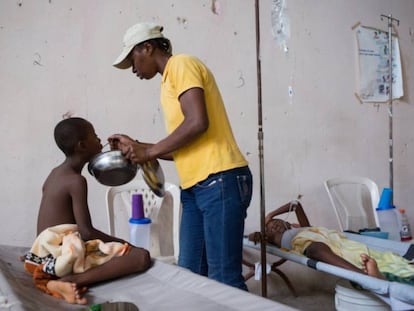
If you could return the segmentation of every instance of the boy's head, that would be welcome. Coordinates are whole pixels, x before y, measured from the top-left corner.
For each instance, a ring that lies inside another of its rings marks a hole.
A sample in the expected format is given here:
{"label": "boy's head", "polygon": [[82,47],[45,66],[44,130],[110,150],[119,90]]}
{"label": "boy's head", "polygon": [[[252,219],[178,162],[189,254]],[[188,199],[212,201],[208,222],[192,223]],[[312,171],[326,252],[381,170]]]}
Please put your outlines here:
{"label": "boy's head", "polygon": [[276,234],[283,234],[285,231],[290,229],[291,228],[291,224],[288,222],[281,219],[274,218],[276,219],[273,219],[267,223],[265,228],[267,234],[272,236]]}
{"label": "boy's head", "polygon": [[71,117],[73,118],[68,118],[61,121],[57,124],[54,130],[54,137],[57,145],[67,157],[74,154],[78,147],[83,147],[86,151],[90,150],[91,155],[95,155],[101,151],[102,147],[100,140],[95,133],[94,129],[91,123],[86,120],[82,118],[76,117]]}

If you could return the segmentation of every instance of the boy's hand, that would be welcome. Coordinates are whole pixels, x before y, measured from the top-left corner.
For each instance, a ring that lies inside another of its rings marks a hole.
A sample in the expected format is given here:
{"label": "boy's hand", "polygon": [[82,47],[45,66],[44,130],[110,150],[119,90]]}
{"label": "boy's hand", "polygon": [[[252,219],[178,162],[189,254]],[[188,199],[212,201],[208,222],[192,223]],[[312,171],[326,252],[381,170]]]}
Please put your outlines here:
{"label": "boy's hand", "polygon": [[261,233],[259,232],[256,232],[249,234],[248,239],[256,244],[260,242],[261,240]]}

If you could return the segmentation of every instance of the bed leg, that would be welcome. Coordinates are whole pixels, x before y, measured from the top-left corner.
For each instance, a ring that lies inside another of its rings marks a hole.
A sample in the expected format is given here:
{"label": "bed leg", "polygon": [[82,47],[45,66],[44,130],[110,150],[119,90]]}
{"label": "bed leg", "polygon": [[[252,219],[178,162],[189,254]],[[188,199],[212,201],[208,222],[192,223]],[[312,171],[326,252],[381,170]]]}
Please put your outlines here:
{"label": "bed leg", "polygon": [[273,264],[272,267],[272,271],[278,274],[284,281],[293,295],[293,296],[298,297],[297,293],[295,289],[289,279],[282,271],[275,267],[278,265]]}
{"label": "bed leg", "polygon": [[246,281],[250,279],[250,278],[254,276],[255,272],[255,265],[243,259],[242,262],[242,264],[249,268],[249,270],[244,276],[244,280]]}
{"label": "bed leg", "polygon": [[[272,264],[271,269],[272,272],[274,272],[280,276],[286,284],[289,289],[293,295],[294,297],[298,297],[298,295],[294,287],[288,277],[280,270],[277,267],[286,261],[285,259],[282,259]],[[249,268],[249,270],[244,276],[244,280],[246,281],[253,277],[255,273],[255,265],[248,261],[243,259],[242,264]]]}

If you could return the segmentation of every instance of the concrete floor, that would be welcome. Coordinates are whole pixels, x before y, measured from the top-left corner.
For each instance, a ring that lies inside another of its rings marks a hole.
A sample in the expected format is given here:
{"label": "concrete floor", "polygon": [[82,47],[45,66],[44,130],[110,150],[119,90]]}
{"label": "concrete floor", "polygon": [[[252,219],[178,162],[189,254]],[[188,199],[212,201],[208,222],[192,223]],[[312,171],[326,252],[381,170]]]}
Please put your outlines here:
{"label": "concrete floor", "polygon": [[[334,302],[335,286],[338,278],[334,276],[326,274],[292,262],[286,262],[281,266],[281,270],[287,275],[296,291],[297,297],[294,296],[280,276],[272,272],[267,276],[267,298],[300,310],[309,311],[318,311],[322,310],[327,311],[335,311],[335,300]],[[250,292],[261,296],[261,282],[256,280],[253,277],[246,282]]]}
{"label": "concrete floor", "polygon": [[[291,280],[297,292],[297,296],[295,297],[285,284],[280,277],[272,273],[272,274],[268,276],[268,281],[267,298],[300,310],[309,311],[318,311],[322,310],[327,311],[335,311],[334,292],[336,278],[334,278],[330,281],[325,283],[326,288],[314,287],[310,287],[306,288],[295,281],[292,277]],[[251,278],[247,283],[250,292],[261,296],[261,283]],[[329,289],[328,283],[331,284]]]}
{"label": "concrete floor", "polygon": [[[353,311],[366,310],[389,311],[391,310],[389,306],[373,294],[367,291],[356,290],[350,285],[349,281],[324,273],[316,271],[306,267],[299,266],[295,269],[297,273],[296,277],[301,273],[307,277],[311,276],[309,280],[295,278],[294,273],[285,271],[292,283],[297,293],[296,298],[277,274],[271,273],[268,277],[268,298],[298,310],[309,311],[330,311],[336,310],[335,305],[335,289],[338,282],[340,284],[339,305],[340,310],[349,310]],[[255,281],[253,278],[247,281],[250,292],[261,296],[261,281]],[[344,295],[344,288],[349,288],[352,292],[351,299],[348,292]],[[302,268],[310,270],[305,274],[303,273]]]}
{"label": "concrete floor", "polygon": [[[314,270],[306,266],[290,261],[285,261],[279,268],[288,277],[296,292],[297,296],[295,297],[281,277],[272,271],[267,277],[267,298],[298,310],[307,311],[335,311],[335,288],[338,282],[342,285],[341,290],[342,294],[339,294],[341,310],[350,310],[354,311],[365,310],[390,310],[389,306],[371,293],[364,291],[352,292],[353,298],[355,294],[363,296],[350,300],[348,296],[345,299],[343,286],[348,287],[352,290],[354,290],[348,281],[339,278],[330,274]],[[261,281],[257,281],[252,276],[246,283],[251,293],[262,296],[262,288]],[[252,263],[259,261],[257,253],[246,250],[244,252],[244,259]],[[268,265],[281,259],[274,256],[268,256],[267,261]],[[244,265],[244,270],[245,276],[249,269]]]}

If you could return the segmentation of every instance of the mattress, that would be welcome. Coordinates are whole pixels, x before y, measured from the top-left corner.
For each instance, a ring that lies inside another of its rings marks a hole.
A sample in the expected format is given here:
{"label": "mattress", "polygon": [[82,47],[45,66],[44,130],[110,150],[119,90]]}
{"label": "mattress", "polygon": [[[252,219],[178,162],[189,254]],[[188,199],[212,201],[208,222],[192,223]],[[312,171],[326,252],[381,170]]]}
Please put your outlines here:
{"label": "mattress", "polygon": [[[154,265],[144,273],[130,276],[92,286],[86,295],[88,306],[109,302],[125,301],[134,303],[140,311],[171,310],[223,311],[286,310],[295,310],[289,306],[231,287],[192,273],[182,268],[155,260]],[[30,275],[24,271],[23,264],[19,259],[29,248],[0,245],[0,310],[20,311],[21,310],[32,311],[81,310],[86,306],[71,305],[62,300],[56,299],[40,291],[34,286]]]}

